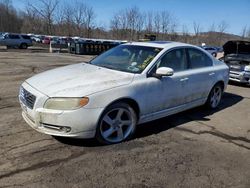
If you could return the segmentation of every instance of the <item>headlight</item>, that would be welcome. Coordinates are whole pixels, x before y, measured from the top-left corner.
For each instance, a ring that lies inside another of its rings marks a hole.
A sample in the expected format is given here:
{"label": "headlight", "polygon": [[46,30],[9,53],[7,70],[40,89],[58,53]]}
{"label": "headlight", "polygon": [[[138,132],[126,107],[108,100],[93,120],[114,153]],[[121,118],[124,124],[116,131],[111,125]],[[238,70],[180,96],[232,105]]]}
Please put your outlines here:
{"label": "headlight", "polygon": [[89,98],[85,97],[81,97],[83,98],[52,98],[48,99],[45,103],[44,108],[48,109],[63,110],[72,110],[77,109],[84,106],[88,104]]}

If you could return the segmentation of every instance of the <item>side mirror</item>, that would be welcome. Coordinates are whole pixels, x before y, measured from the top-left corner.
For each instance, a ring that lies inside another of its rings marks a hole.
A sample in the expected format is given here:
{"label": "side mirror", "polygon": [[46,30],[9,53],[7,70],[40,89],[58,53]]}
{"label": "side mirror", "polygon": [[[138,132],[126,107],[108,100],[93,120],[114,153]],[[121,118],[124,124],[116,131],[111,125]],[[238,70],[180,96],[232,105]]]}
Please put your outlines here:
{"label": "side mirror", "polygon": [[165,76],[172,76],[174,74],[174,70],[172,68],[166,67],[161,67],[156,70],[156,75],[160,77]]}

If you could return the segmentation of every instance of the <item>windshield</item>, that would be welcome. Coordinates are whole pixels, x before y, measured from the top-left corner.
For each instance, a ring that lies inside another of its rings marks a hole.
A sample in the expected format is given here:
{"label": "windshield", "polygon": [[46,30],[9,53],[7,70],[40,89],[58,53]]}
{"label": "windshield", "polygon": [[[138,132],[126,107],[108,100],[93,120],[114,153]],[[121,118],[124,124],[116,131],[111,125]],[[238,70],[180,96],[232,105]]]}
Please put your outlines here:
{"label": "windshield", "polygon": [[149,47],[142,46],[128,45],[120,45],[98,56],[89,63],[91,64],[107,68],[126,72],[135,73],[141,73],[153,59],[162,49],[161,48]]}

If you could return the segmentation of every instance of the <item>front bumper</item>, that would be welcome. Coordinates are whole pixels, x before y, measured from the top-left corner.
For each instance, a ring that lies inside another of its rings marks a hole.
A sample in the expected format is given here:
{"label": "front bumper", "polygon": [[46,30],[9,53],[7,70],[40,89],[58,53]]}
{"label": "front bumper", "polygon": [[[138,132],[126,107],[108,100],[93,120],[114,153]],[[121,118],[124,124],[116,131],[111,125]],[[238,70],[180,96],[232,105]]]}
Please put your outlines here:
{"label": "front bumper", "polygon": [[230,71],[229,76],[229,80],[241,83],[250,83],[250,72],[242,71],[243,72],[234,71]]}
{"label": "front bumper", "polygon": [[21,100],[19,100],[23,110],[22,114],[23,118],[31,127],[39,132],[51,135],[58,136],[80,138],[93,138],[95,135],[96,127],[98,123],[99,118],[104,108],[98,108],[92,109],[82,108],[74,110],[69,110],[65,111],[61,110],[55,110],[47,109],[43,108],[43,106],[48,97],[30,86],[29,84],[25,83],[22,86],[31,93],[35,95],[37,99],[34,105],[33,110],[24,105]]}

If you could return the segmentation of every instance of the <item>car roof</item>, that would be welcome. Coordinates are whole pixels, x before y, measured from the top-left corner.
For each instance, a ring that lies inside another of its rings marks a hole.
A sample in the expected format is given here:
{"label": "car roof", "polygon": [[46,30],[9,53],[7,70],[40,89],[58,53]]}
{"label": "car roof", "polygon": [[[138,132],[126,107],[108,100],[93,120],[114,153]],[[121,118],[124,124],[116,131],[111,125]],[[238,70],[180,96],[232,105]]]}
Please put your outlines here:
{"label": "car roof", "polygon": [[174,47],[187,46],[194,47],[196,46],[184,43],[179,42],[167,41],[149,41],[147,42],[129,42],[124,44],[128,44],[133,45],[144,46],[149,47],[164,48],[170,48]]}

